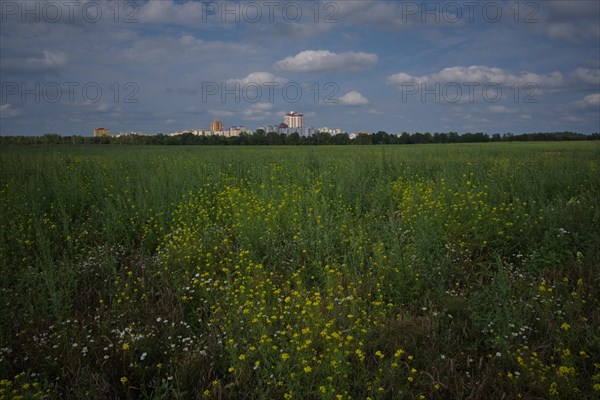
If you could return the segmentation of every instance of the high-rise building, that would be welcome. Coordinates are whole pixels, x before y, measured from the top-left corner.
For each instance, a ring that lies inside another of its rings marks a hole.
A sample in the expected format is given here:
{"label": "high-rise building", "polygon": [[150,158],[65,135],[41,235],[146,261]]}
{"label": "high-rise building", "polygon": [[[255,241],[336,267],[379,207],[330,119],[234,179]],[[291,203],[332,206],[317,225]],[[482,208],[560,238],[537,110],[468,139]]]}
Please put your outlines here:
{"label": "high-rise building", "polygon": [[93,131],[93,136],[96,137],[100,137],[111,136],[109,129],[105,128],[95,128]]}
{"label": "high-rise building", "polygon": [[304,126],[303,123],[303,114],[300,114],[293,111],[288,112],[284,117],[284,124],[285,124],[290,128],[301,128]]}
{"label": "high-rise building", "polygon": [[211,131],[213,134],[218,131],[222,131],[224,130],[223,126],[224,126],[222,121],[218,120],[214,120],[216,121],[212,121],[210,127]]}

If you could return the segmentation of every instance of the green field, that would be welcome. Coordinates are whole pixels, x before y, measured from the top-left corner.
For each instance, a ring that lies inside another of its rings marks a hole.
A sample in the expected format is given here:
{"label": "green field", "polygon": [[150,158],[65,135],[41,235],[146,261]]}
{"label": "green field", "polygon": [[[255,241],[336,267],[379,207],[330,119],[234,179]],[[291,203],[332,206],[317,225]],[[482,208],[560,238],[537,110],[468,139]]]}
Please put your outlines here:
{"label": "green field", "polygon": [[0,399],[242,399],[586,399],[600,396],[600,143],[591,142],[387,146],[293,147],[95,146],[1,147],[0,190],[0,302]]}

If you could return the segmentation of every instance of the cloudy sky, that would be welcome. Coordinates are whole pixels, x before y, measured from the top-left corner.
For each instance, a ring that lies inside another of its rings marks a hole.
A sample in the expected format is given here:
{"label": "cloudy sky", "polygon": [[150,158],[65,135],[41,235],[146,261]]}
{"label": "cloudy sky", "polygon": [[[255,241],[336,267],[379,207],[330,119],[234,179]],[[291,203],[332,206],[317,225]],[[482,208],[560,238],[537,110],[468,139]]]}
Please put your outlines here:
{"label": "cloudy sky", "polygon": [[201,2],[162,0],[141,2],[67,1],[4,1],[0,2],[1,135],[36,135],[50,133],[91,135],[94,127],[108,127],[112,132],[135,131],[167,133],[187,129],[208,129],[211,120],[220,118],[227,127],[242,125],[253,129],[262,124],[279,124],[287,111],[304,112],[306,126],[341,128],[347,131],[427,132],[459,132],[514,133],[567,130],[585,133],[600,132],[600,1],[450,1],[446,2],[396,1],[249,1]]}

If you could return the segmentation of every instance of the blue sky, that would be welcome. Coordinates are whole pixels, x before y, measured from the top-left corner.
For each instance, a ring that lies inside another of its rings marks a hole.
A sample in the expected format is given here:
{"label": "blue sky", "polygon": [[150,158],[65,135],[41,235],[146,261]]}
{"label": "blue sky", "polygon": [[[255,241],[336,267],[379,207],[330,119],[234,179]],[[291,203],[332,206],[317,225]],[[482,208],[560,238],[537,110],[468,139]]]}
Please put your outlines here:
{"label": "blue sky", "polygon": [[50,133],[90,135],[95,127],[108,127],[112,132],[135,131],[167,133],[190,129],[208,129],[211,120],[221,118],[226,128],[241,125],[254,129],[262,124],[279,124],[287,111],[303,112],[306,126],[338,128],[348,131],[426,132],[457,132],[516,133],[566,130],[587,133],[600,132],[600,1],[457,1],[435,2],[409,1],[248,1],[202,2],[160,0],[143,2],[68,1],[1,1],[0,64],[0,135],[35,135]]}

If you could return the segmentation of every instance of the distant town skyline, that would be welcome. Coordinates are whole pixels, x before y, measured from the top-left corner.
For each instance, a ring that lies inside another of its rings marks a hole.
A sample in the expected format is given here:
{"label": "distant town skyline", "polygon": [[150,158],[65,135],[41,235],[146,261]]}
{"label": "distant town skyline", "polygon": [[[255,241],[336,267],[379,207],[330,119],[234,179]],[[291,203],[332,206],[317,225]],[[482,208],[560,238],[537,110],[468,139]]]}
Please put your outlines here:
{"label": "distant town skyline", "polygon": [[466,2],[355,0],[306,2],[302,1],[258,2],[231,1],[199,2],[176,0],[117,2],[91,0],[84,2],[50,2],[17,0],[0,2],[0,104],[0,135],[39,135],[52,132],[68,135],[91,134],[92,128],[105,127],[113,131],[173,132],[190,127],[209,129],[211,121],[219,118],[250,127],[272,124],[291,110],[300,111],[311,126],[343,127],[347,131],[525,133],[567,131],[591,133],[600,131],[600,1],[491,1]]}

